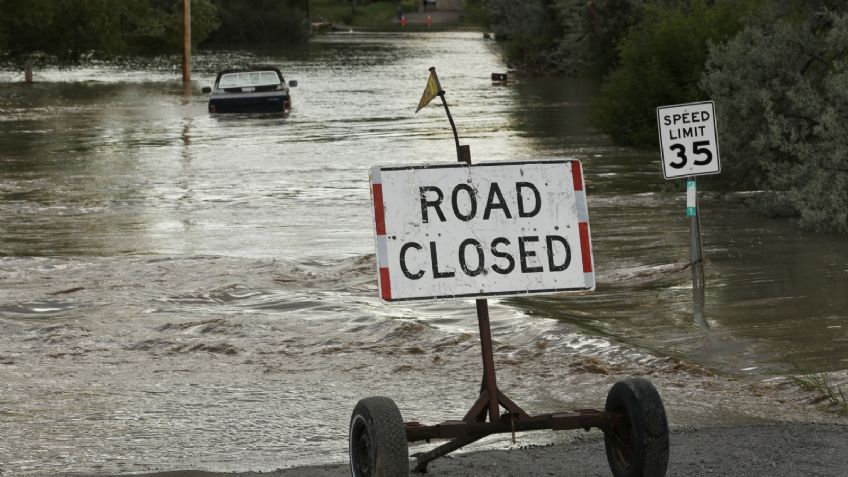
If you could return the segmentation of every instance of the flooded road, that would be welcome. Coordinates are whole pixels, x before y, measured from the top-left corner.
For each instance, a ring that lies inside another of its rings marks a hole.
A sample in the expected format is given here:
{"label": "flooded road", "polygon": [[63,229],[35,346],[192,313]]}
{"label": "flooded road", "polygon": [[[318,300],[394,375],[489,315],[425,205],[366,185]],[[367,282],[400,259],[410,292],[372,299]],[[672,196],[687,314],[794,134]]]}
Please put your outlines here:
{"label": "flooded road", "polygon": [[[481,378],[473,301],[383,305],[377,300],[368,178],[370,166],[455,161],[454,143],[443,110],[435,104],[413,115],[431,66],[436,66],[463,143],[469,144],[474,162],[574,157],[584,161],[598,286],[592,294],[490,300],[499,382],[507,394],[532,413],[600,406],[610,385],[622,376],[649,375],[667,401],[672,424],[761,421],[774,418],[823,419],[820,412],[777,378],[792,370],[837,371],[848,369],[848,241],[844,237],[802,233],[790,221],[765,219],[740,206],[740,197],[708,194],[701,200],[706,286],[706,328],[693,322],[685,195],[664,185],[657,153],[614,147],[591,127],[589,117],[597,85],[590,81],[543,78],[493,86],[489,74],[506,70],[494,44],[471,32],[424,34],[358,34],[321,37],[299,52],[200,54],[188,96],[179,80],[178,61],[134,65],[112,64],[37,72],[35,86],[16,84],[18,72],[0,72],[0,433],[0,473],[123,472],[176,469],[261,470],[346,459],[347,422],[355,401],[370,394],[392,396],[408,419],[429,423],[461,417],[473,401]],[[298,83],[290,116],[209,116],[200,88],[210,84],[217,69],[241,63],[273,63]]]}

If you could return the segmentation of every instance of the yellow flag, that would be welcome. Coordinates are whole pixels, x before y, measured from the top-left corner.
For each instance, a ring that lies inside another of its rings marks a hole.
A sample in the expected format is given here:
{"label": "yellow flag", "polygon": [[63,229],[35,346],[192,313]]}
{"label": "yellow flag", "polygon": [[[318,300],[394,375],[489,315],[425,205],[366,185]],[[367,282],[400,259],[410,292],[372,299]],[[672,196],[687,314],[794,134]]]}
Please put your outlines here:
{"label": "yellow flag", "polygon": [[434,98],[442,91],[438,78],[435,71],[435,67],[430,67],[430,75],[422,97],[416,110],[416,114],[421,109],[427,106],[431,101]]}

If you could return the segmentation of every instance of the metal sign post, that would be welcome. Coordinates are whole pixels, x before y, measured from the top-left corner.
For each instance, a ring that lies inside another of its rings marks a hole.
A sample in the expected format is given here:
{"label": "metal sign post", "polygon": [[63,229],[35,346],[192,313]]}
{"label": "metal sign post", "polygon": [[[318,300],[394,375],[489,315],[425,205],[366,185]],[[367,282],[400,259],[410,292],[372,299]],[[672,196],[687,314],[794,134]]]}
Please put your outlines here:
{"label": "metal sign post", "polygon": [[692,270],[693,288],[694,318],[699,325],[708,326],[704,316],[705,300],[705,282],[700,225],[700,215],[697,204],[697,192],[696,175],[720,174],[720,161],[716,129],[716,122],[713,102],[709,101],[657,107],[657,118],[664,178],[668,180],[684,177],[688,177],[686,189],[687,199],[686,216],[690,218],[690,265]]}
{"label": "metal sign post", "polygon": [[424,472],[430,461],[492,434],[547,429],[559,430],[599,428],[604,431],[608,460],[615,475],[665,475],[669,452],[668,427],[663,404],[655,388],[643,378],[618,381],[608,394],[604,411],[587,409],[531,416],[499,390],[496,378],[487,296],[506,296],[594,289],[595,285],[583,175],[580,162],[568,159],[515,162],[497,162],[472,165],[468,146],[461,146],[433,67],[419,110],[437,95],[441,97],[452,126],[456,143],[458,163],[372,167],[371,180],[380,299],[385,302],[475,297],[480,337],[483,373],[479,396],[462,419],[431,425],[403,421],[400,411],[389,397],[371,397],[360,400],[352,412],[349,435],[351,470],[354,477],[408,476],[408,442],[451,439],[446,443],[416,456],[415,471]]}
{"label": "metal sign post", "polygon": [[709,327],[704,315],[705,301],[705,289],[706,285],[703,264],[703,258],[699,212],[697,204],[697,186],[695,177],[690,177],[687,181],[687,203],[686,214],[690,219],[690,266],[692,271],[693,289],[694,319],[697,324],[704,327]]}

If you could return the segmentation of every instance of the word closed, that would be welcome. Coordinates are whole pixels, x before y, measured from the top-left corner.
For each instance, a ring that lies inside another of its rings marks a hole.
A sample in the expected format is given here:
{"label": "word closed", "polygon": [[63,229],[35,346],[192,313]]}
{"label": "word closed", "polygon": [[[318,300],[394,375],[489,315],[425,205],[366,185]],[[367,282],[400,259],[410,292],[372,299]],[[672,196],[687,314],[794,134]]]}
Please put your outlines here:
{"label": "word closed", "polygon": [[594,283],[587,206],[580,163],[571,159],[527,162],[484,163],[470,166],[461,163],[371,168],[371,179],[379,273],[380,297],[385,301],[471,297],[585,290],[594,289]]}
{"label": "word closed", "polygon": [[657,117],[664,178],[669,179],[681,177],[720,173],[719,153],[716,132],[714,105],[711,101],[670,106],[657,107]]}

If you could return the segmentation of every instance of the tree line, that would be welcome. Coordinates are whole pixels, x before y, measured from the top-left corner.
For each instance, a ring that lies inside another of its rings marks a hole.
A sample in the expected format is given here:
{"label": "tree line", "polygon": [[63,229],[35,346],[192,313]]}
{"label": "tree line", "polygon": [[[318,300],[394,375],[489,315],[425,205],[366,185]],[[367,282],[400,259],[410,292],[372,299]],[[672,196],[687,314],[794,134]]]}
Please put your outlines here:
{"label": "tree line", "polygon": [[[26,61],[75,62],[88,58],[101,56],[177,53],[182,45],[182,0],[0,0],[0,57],[19,63]],[[303,0],[191,0],[192,45],[304,41],[308,36],[306,17],[307,3]]]}
{"label": "tree line", "polygon": [[[469,4],[485,3],[490,23],[511,65],[526,72],[596,77],[602,84],[595,121],[617,143],[641,147],[657,147],[655,107],[711,99],[716,103],[723,173],[706,181],[717,189],[761,191],[756,204],[767,213],[798,217],[802,226],[813,230],[848,232],[848,72],[848,3],[843,0],[537,0],[467,0]],[[182,43],[181,0],[0,0],[0,61],[75,62],[100,56],[177,53]],[[200,45],[306,41],[309,30],[307,20],[308,0],[191,0],[193,44]]]}
{"label": "tree line", "polygon": [[768,214],[797,217],[804,228],[826,232],[848,232],[848,24],[848,3],[841,0],[640,0],[487,0],[492,28],[512,66],[527,72],[597,77],[602,84],[594,122],[617,143],[640,147],[658,147],[655,107],[711,99],[716,103],[723,174],[709,178],[710,185],[723,190],[760,190],[756,205]]}

